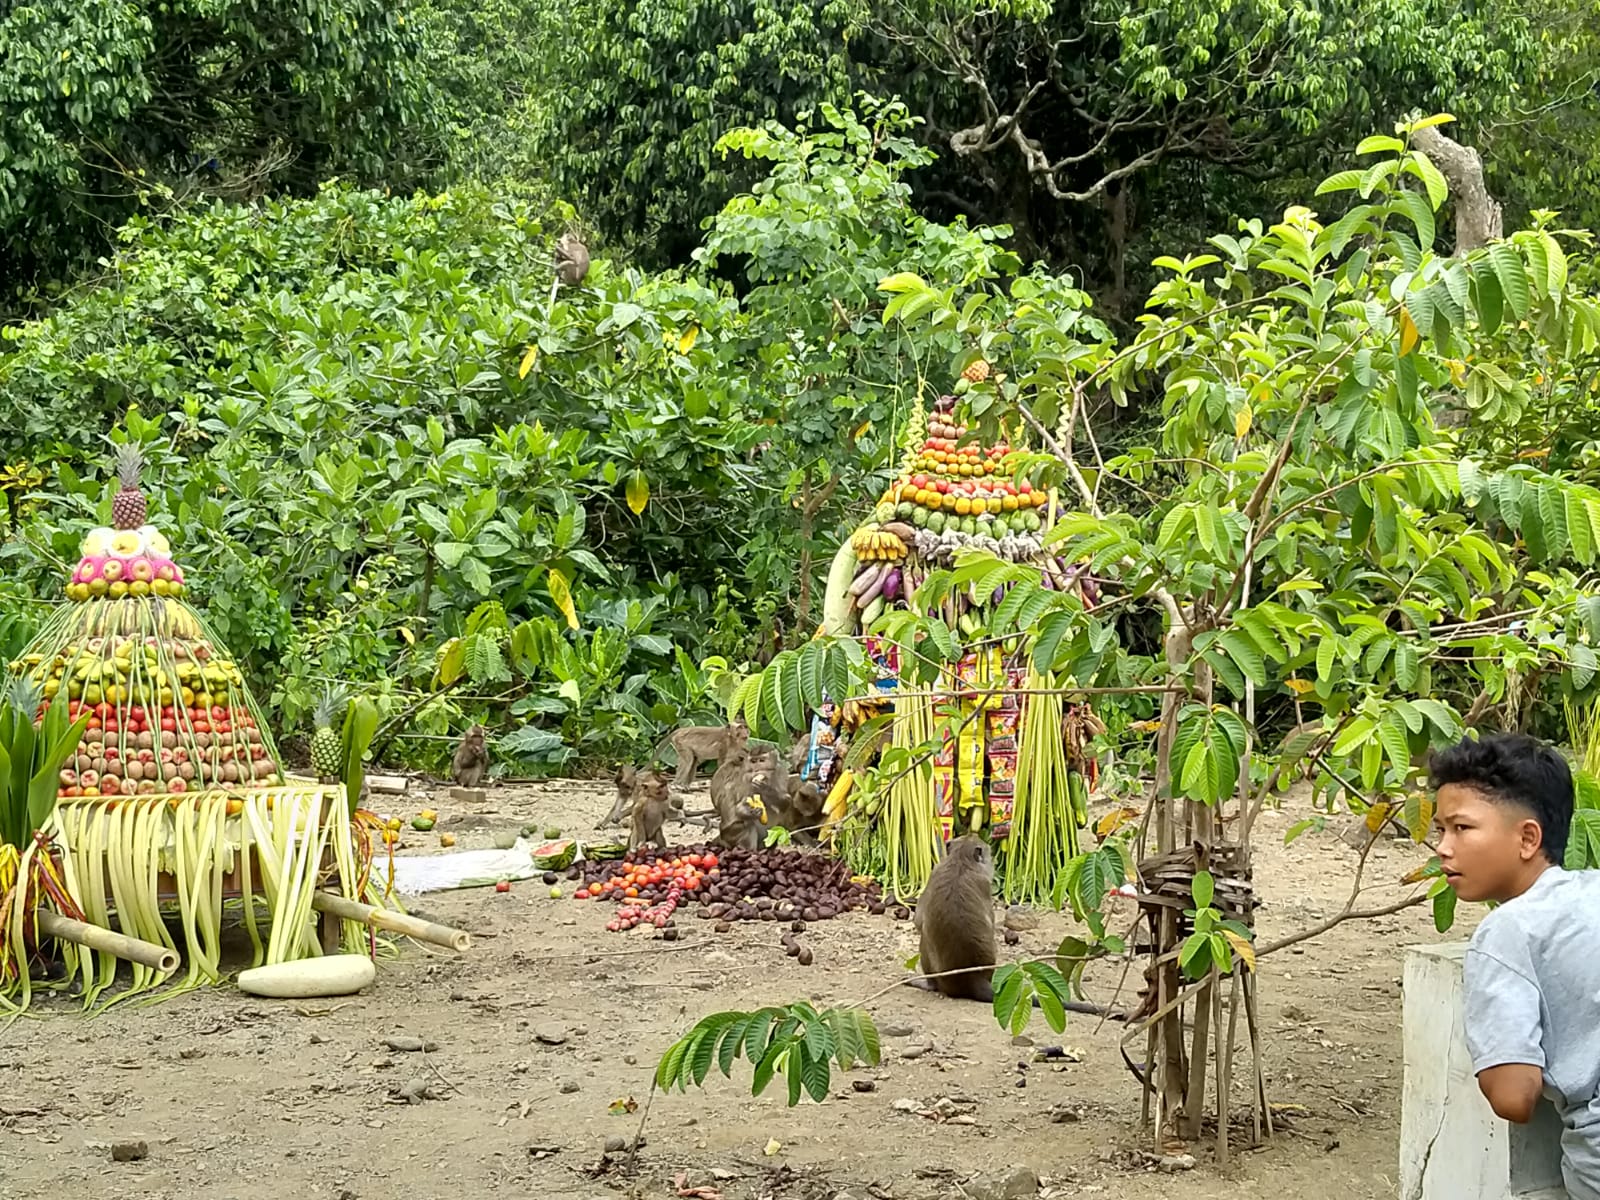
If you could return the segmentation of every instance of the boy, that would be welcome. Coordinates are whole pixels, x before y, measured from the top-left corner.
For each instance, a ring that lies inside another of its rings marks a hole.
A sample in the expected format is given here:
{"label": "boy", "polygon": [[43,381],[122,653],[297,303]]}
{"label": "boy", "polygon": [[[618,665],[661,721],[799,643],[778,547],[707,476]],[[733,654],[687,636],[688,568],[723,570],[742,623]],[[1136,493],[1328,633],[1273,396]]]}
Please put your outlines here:
{"label": "boy", "polygon": [[1564,1119],[1562,1174],[1572,1200],[1600,1200],[1600,942],[1600,871],[1571,873],[1561,867],[1573,810],[1573,782],[1568,765],[1555,750],[1523,734],[1501,734],[1465,741],[1432,757],[1440,864],[1461,900],[1502,902],[1485,915],[1471,939],[1465,961],[1465,1022],[1468,1047],[1481,1090],[1498,1116],[1511,1122],[1528,1122],[1542,1093],[1554,1103]]}

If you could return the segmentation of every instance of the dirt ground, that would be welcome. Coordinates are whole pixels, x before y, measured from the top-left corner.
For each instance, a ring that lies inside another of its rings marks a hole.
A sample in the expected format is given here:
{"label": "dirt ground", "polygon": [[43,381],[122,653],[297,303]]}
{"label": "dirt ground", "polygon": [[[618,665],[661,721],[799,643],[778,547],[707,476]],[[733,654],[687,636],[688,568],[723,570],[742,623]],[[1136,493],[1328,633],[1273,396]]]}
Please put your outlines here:
{"label": "dirt ground", "polygon": [[[254,1200],[288,1194],[334,1200],[651,1197],[861,1199],[1001,1196],[1018,1168],[1032,1168],[1047,1195],[1132,1200],[1324,1196],[1355,1200],[1395,1196],[1401,1062],[1400,981],[1404,946],[1437,939],[1426,906],[1336,930],[1263,961],[1266,1083],[1283,1127],[1274,1141],[1216,1169],[1208,1137],[1193,1168],[1165,1173],[1140,1156],[1139,1090],[1117,1052],[1120,1027],[1074,1016],[1061,1037],[1037,1018],[1026,1034],[1037,1046],[1014,1045],[985,1008],[899,988],[869,1005],[885,1039],[882,1065],[837,1076],[828,1101],[787,1109],[780,1091],[752,1100],[746,1063],[696,1093],[655,1097],[635,1178],[603,1144],[634,1133],[639,1117],[609,1114],[615,1100],[647,1101],[655,1061],[702,1014],[808,997],[823,1005],[861,1000],[893,982],[915,946],[910,923],[860,913],[813,925],[805,937],[816,958],[809,969],[784,956],[773,924],[744,923],[719,936],[706,921],[679,920],[684,942],[656,942],[653,931],[605,933],[606,907],[554,898],[535,880],[502,894],[483,888],[415,898],[409,908],[479,935],[462,957],[403,942],[368,993],[341,1001],[261,1001],[224,987],[85,1019],[70,1000],[37,1000],[32,1016],[0,1031],[0,1174],[8,1200],[35,1197]],[[1330,829],[1281,846],[1296,812],[1266,814],[1256,842],[1263,943],[1314,924],[1343,908],[1357,854]],[[610,804],[608,786],[500,786],[472,813],[435,792],[441,826],[471,849],[533,821],[583,836]],[[1386,840],[1370,857],[1368,907],[1398,899],[1396,881],[1424,852]],[[1048,915],[1009,954],[1050,950],[1070,923]],[[420,1074],[440,1097],[412,1106],[389,1103],[390,1089]],[[384,1047],[398,1034],[438,1043],[426,1058]],[[113,1163],[111,1143],[145,1139],[147,1159]],[[426,802],[416,791],[389,807],[408,816]],[[1244,1104],[1247,1052],[1239,1051],[1235,1100]],[[1091,991],[1106,998],[1116,975],[1091,976]],[[409,835],[417,851],[437,852],[437,835]],[[1062,1060],[1031,1061],[1040,1047],[1065,1048]]]}

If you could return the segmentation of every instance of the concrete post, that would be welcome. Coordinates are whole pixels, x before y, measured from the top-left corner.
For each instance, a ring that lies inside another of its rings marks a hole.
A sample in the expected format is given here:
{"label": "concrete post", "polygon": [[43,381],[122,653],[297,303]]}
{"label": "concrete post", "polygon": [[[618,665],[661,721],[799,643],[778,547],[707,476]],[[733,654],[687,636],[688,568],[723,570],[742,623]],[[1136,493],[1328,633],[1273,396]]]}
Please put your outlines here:
{"label": "concrete post", "polygon": [[1400,1200],[1567,1200],[1560,1169],[1561,1121],[1553,1106],[1541,1101],[1533,1120],[1525,1126],[1510,1125],[1496,1117],[1478,1088],[1466,1047],[1463,1014],[1463,967],[1466,943],[1410,947],[1406,953],[1403,989],[1403,1035],[1404,1073],[1400,1144]]}

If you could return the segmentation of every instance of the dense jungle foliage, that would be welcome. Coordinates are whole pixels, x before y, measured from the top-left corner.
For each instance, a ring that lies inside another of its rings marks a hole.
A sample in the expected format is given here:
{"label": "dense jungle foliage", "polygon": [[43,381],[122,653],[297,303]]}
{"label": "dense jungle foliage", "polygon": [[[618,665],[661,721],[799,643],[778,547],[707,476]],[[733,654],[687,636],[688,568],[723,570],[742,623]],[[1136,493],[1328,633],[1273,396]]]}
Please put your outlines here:
{"label": "dense jungle foliage", "polygon": [[[801,645],[817,627],[821,570],[863,506],[891,478],[906,413],[917,395],[945,390],[974,353],[1009,354],[999,398],[1060,410],[1060,388],[1140,338],[1144,297],[1169,305],[1204,272],[1212,234],[1235,239],[1226,285],[1247,296],[1251,272],[1279,270],[1247,249],[1295,203],[1315,204],[1329,226],[1359,201],[1347,190],[1312,197],[1366,135],[1418,110],[1453,112],[1452,136],[1479,149],[1510,230],[1536,225],[1563,248],[1535,295],[1585,297],[1594,278],[1582,229],[1600,221],[1593,170],[1600,5],[1355,3],[972,5],[957,0],[595,4],[585,0],[200,2],[42,0],[0,12],[0,527],[0,650],[15,651],[56,599],[84,527],[110,510],[109,435],[145,445],[154,520],[170,532],[211,620],[244,660],[276,718],[295,731],[328,679],[369,686],[392,714],[424,701],[392,755],[437,766],[452,733],[479,717],[497,731],[501,763],[517,770],[572,769],[641,752],[674,723],[716,712],[720,672]],[[1421,392],[1453,454],[1586,487],[1596,481],[1595,346],[1584,325],[1533,328],[1518,303],[1467,351],[1448,342],[1483,316],[1446,273],[1397,281],[1427,288],[1442,340]],[[1096,480],[1155,539],[1191,461],[1230,461],[1238,449],[1206,420],[1170,427],[1169,362],[1147,353],[1142,374],[1100,374],[1085,400],[1110,465]],[[1448,262],[1451,222],[1432,181],[1414,173],[1389,202],[1413,208],[1405,271]],[[924,280],[956,315],[940,322],[887,319],[889,276]],[[584,233],[595,259],[582,287],[552,291],[551,246],[568,229]],[[1494,701],[1516,707],[1544,659],[1503,663]],[[1380,431],[1395,452],[1435,438],[1431,424]],[[1259,319],[1288,341],[1308,335],[1270,308]],[[960,319],[1006,300],[1004,318]]]}

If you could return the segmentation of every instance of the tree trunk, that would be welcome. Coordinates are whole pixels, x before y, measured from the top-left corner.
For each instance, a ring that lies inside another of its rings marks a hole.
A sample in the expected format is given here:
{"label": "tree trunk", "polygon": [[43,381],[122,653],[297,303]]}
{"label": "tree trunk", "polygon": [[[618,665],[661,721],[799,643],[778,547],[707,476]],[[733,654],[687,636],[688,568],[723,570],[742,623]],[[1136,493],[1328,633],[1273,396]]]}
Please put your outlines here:
{"label": "tree trunk", "polygon": [[1106,215],[1107,251],[1112,279],[1112,292],[1108,307],[1119,312],[1123,309],[1126,299],[1126,251],[1129,232],[1128,189],[1123,181],[1108,187],[1103,197],[1103,205]]}
{"label": "tree trunk", "polygon": [[1455,254],[1462,255],[1502,236],[1502,212],[1500,204],[1489,194],[1485,182],[1482,159],[1476,150],[1455,141],[1434,127],[1417,130],[1413,137],[1414,145],[1428,156],[1448,182],[1455,207]]}

